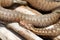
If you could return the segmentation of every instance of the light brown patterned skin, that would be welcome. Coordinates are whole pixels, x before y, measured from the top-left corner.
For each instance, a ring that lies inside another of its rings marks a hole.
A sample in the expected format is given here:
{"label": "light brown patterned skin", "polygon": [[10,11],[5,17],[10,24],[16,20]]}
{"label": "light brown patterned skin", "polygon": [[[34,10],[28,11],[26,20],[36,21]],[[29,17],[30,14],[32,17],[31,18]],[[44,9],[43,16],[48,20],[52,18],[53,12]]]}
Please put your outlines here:
{"label": "light brown patterned skin", "polygon": [[43,28],[39,28],[29,27],[29,31],[30,30],[36,34],[39,35],[46,36],[55,37],[59,35],[60,35],[60,21],[52,26],[54,27],[50,29]]}
{"label": "light brown patterned skin", "polygon": [[39,16],[30,15],[24,14],[19,12],[6,9],[5,9],[1,7],[0,8],[0,20],[7,21],[11,22],[9,21],[16,22],[24,21],[27,22],[29,24],[30,24],[41,27],[42,26],[43,27],[48,26],[57,22],[60,16],[59,15],[60,13],[53,13],[45,15]]}
{"label": "light brown patterned skin", "polygon": [[55,40],[60,40],[60,35],[59,35],[54,38],[52,39]]}
{"label": "light brown patterned skin", "polygon": [[32,6],[37,9],[39,10],[48,11],[52,10],[58,7],[60,7],[60,2],[53,1],[45,0],[32,0],[34,1],[30,0],[25,0],[31,4],[31,6]]}
{"label": "light brown patterned skin", "polygon": [[27,2],[20,0],[0,0],[0,5],[4,7],[8,7],[12,5],[13,3],[17,3],[26,5],[27,3]]}
{"label": "light brown patterned skin", "polygon": [[13,0],[0,0],[0,5],[4,7],[9,6],[11,6],[13,4]]}
{"label": "light brown patterned skin", "polygon": [[60,2],[60,0],[45,0],[47,1],[58,2]]}
{"label": "light brown patterned skin", "polygon": [[15,9],[13,10],[15,10],[22,13],[32,15],[38,15],[36,16],[40,15],[41,17],[42,13],[38,12],[38,11],[33,9],[28,6],[20,6]]}

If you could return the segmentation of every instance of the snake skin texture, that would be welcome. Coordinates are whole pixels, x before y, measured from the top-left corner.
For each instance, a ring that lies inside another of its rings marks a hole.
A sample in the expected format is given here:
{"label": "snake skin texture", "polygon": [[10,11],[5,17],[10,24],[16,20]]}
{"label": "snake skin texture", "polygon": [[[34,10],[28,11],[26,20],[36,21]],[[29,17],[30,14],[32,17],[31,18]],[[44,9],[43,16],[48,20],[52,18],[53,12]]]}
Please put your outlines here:
{"label": "snake skin texture", "polygon": [[11,6],[13,4],[13,0],[0,0],[0,5],[4,7],[7,6]]}
{"label": "snake skin texture", "polygon": [[60,2],[60,0],[45,0],[47,1],[58,2]]}
{"label": "snake skin texture", "polygon": [[20,0],[0,0],[0,5],[3,7],[8,7],[12,5],[14,3],[24,4],[28,4],[24,1]]}
{"label": "snake skin texture", "polygon": [[60,40],[60,35],[56,36],[58,37],[53,38],[53,40]]}
{"label": "snake skin texture", "polygon": [[29,31],[30,30],[36,34],[39,35],[46,36],[55,37],[59,35],[60,35],[60,21],[55,24],[51,26],[53,26],[54,27],[50,29],[42,28],[41,28],[29,27]]}
{"label": "snake skin texture", "polygon": [[15,22],[13,21],[17,22],[24,21],[28,23],[29,24],[31,24],[35,26],[43,27],[48,26],[57,22],[60,16],[59,17],[60,13],[54,13],[53,11],[53,13],[40,16],[29,15],[25,14],[19,12],[6,9],[5,9],[1,7],[0,8],[0,20],[4,21],[8,21],[11,22],[9,21]]}
{"label": "snake skin texture", "polygon": [[31,4],[31,6],[32,6],[37,9],[40,10],[47,11],[54,10],[56,8],[60,7],[60,2],[55,1],[43,0],[25,0]]}
{"label": "snake skin texture", "polygon": [[28,6],[20,6],[15,9],[15,10],[21,13],[32,15],[38,15],[36,16],[40,15],[41,17],[42,13],[38,12],[38,11],[33,9]]}

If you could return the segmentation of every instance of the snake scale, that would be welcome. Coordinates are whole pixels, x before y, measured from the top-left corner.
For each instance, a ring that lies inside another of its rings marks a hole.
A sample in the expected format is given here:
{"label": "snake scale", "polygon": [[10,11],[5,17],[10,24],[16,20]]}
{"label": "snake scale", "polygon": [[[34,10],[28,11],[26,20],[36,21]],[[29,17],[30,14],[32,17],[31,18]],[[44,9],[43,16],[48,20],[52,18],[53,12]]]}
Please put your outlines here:
{"label": "snake scale", "polygon": [[[26,1],[30,3],[33,7],[39,10],[48,11],[52,10],[56,8],[60,7],[60,2],[53,1],[45,0],[32,0],[34,1],[30,0],[25,0]],[[6,7],[10,6],[14,3],[26,3],[21,1],[22,0],[0,0],[0,5],[4,7]],[[24,1],[24,0],[23,0],[23,1]]]}
{"label": "snake scale", "polygon": [[28,4],[24,1],[20,0],[0,0],[0,5],[4,7],[8,7],[12,5],[14,3],[24,4]]}
{"label": "snake scale", "polygon": [[[41,26],[39,27],[43,26],[42,27],[48,26],[52,24],[54,24],[53,26],[54,28],[49,29],[43,28],[38,28],[30,27],[32,28],[28,28],[35,33],[35,34],[45,36],[55,36],[53,37],[57,36],[57,37],[53,39],[55,40],[59,40],[58,35],[60,35],[60,20],[59,22],[55,24],[54,23],[57,22],[58,18],[59,20],[60,15],[58,13],[60,12],[57,13],[53,13],[45,15],[39,16],[35,17],[37,16],[23,14],[22,12],[22,14],[18,12],[5,9],[1,7],[0,8],[0,19],[4,21],[10,21],[15,22],[13,21],[18,22],[19,22],[23,20],[24,21],[29,22],[27,23],[37,26]],[[56,8],[60,7],[60,2],[54,2],[43,0],[36,0],[38,1],[34,0],[33,1],[31,0],[25,0],[27,1],[34,7],[39,10],[47,11],[52,10]],[[16,0],[0,0],[0,5],[4,7],[9,6],[10,6],[15,2],[13,1],[18,1]],[[32,4],[33,3],[35,4]],[[52,6],[53,6],[53,7],[52,8]]]}
{"label": "snake scale", "polygon": [[58,37],[53,38],[53,40],[60,40],[60,35],[56,36]]}
{"label": "snake scale", "polygon": [[34,1],[30,0],[24,0],[31,4],[31,6],[32,6],[37,9],[40,10],[47,11],[54,10],[56,8],[60,7],[60,2],[55,1],[43,0],[32,0]]}
{"label": "snake scale", "polygon": [[43,28],[39,28],[31,27],[27,28],[35,33],[35,34],[45,36],[55,37],[59,35],[60,35],[60,19],[59,22],[55,23],[57,24],[51,25],[54,27],[50,29]]}
{"label": "snake scale", "polygon": [[41,15],[39,16],[43,15],[39,12],[27,6],[21,6],[17,7],[16,9],[13,9],[21,13],[32,15],[38,15],[36,16]]}
{"label": "snake scale", "polygon": [[31,24],[35,26],[43,27],[48,26],[57,22],[60,16],[60,13],[54,13],[54,12],[46,15],[38,16],[37,17],[33,15],[29,15],[25,14],[19,12],[6,9],[5,9],[1,7],[0,8],[0,20],[7,21],[11,22],[9,21],[16,22],[24,21],[27,22],[29,24]]}

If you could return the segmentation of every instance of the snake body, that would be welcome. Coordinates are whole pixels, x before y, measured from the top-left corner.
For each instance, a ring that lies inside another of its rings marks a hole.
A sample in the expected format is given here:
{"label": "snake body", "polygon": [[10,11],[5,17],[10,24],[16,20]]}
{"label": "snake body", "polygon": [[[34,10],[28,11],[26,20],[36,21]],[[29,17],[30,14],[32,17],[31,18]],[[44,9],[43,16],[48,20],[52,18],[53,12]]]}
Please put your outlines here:
{"label": "snake body", "polygon": [[[33,7],[39,10],[48,11],[52,10],[56,8],[60,7],[60,2],[53,1],[45,0],[32,0],[34,1],[30,0],[24,0],[30,3]],[[10,6],[14,3],[27,4],[26,2],[19,0],[0,0],[0,5],[4,7],[6,7]]]}
{"label": "snake body", "polygon": [[56,36],[58,37],[53,38],[53,40],[60,40],[60,35]]}
{"label": "snake body", "polygon": [[41,26],[46,27],[44,26],[48,26],[52,24],[56,23],[60,16],[59,17],[60,13],[53,13],[45,15],[39,16],[30,15],[24,14],[19,12],[6,9],[5,9],[1,7],[0,8],[0,20],[7,21],[11,22],[9,21],[15,22],[13,21],[17,22],[24,21],[28,23],[29,24],[30,24],[41,27]]}
{"label": "snake body", "polygon": [[39,12],[27,6],[21,6],[17,7],[16,9],[13,9],[21,13],[32,15],[41,15],[39,16],[43,15]]}
{"label": "snake body", "polygon": [[11,6],[13,4],[13,0],[0,0],[0,5],[4,7],[7,6]]}
{"label": "snake body", "polygon": [[25,1],[19,0],[0,0],[0,5],[4,7],[8,7],[12,5],[13,3],[17,3],[26,5],[27,3]]}
{"label": "snake body", "polygon": [[50,29],[43,28],[39,28],[29,27],[29,30],[33,31],[35,34],[45,36],[55,37],[59,35],[60,35],[60,21],[52,26],[54,27]]}
{"label": "snake body", "polygon": [[52,10],[56,8],[60,7],[60,2],[53,1],[45,0],[32,0],[34,1],[30,0],[25,0],[31,4],[31,6],[32,6],[37,9],[39,10],[48,11]]}

